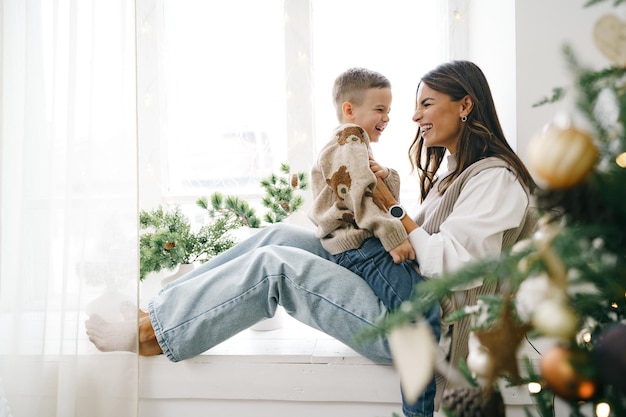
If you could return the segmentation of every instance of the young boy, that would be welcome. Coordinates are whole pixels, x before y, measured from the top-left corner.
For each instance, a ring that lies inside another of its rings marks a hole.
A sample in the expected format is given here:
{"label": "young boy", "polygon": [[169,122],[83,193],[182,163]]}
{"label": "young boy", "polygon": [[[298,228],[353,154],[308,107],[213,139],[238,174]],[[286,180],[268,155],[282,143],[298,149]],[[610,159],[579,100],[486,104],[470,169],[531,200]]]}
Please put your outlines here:
{"label": "young boy", "polygon": [[398,200],[401,179],[395,170],[379,166],[373,158],[370,142],[377,142],[388,123],[392,97],[390,81],[379,73],[361,68],[352,68],[339,75],[334,84],[333,97],[340,126],[336,128],[331,139],[321,151],[311,171],[312,188],[314,199],[308,216],[316,226],[316,233],[325,249],[335,256],[338,263],[354,271],[366,280],[389,310],[393,310],[410,297],[417,282],[422,279],[409,261],[415,258],[413,250],[401,221],[404,211],[400,206],[389,211],[372,197],[379,176]]}
{"label": "young boy", "polygon": [[[405,214],[402,206],[395,206],[388,210],[374,198],[373,192],[379,176],[398,200],[401,179],[395,170],[380,166],[373,158],[370,142],[377,142],[388,123],[392,96],[390,81],[379,73],[362,68],[352,68],[339,75],[334,84],[333,97],[340,126],[336,128],[331,139],[321,151],[311,171],[311,181],[314,200],[308,215],[316,227],[316,236],[320,238],[323,247],[335,257],[336,262],[363,277],[387,308],[392,311],[412,295],[415,285],[422,279],[411,262],[415,255],[401,220]],[[403,404],[406,415],[433,415],[435,387],[434,380],[414,405]],[[439,307],[427,317],[437,341],[440,333]]]}

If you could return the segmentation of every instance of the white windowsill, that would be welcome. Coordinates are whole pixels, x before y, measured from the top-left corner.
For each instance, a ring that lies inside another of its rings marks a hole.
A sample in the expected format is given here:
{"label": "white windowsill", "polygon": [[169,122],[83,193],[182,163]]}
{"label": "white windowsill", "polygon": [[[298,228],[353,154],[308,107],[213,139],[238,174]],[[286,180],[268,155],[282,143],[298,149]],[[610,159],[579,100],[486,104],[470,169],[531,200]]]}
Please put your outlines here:
{"label": "white windowsill", "polygon": [[[324,333],[309,327],[284,314],[282,328],[266,331],[245,330],[202,354],[178,363],[169,362],[164,356],[141,358],[140,363],[142,374],[140,392],[141,398],[192,398],[246,400],[315,401],[345,401],[400,404],[399,381],[395,372],[391,366],[378,365],[360,355],[342,343]],[[165,375],[170,382],[167,386],[153,381],[161,381]]]}
{"label": "white windowsill", "polygon": [[[324,333],[309,327],[284,314],[282,328],[269,331],[245,330],[198,356],[178,363],[172,363],[163,356],[139,357],[139,396],[143,409],[152,410],[182,401],[239,402],[253,401],[310,404],[366,404],[370,407],[398,411],[400,407],[399,380],[392,366],[378,365],[360,355],[342,343]],[[64,352],[76,352],[80,355],[117,355],[100,353],[88,340],[84,332],[84,318],[78,314],[69,319],[82,318],[77,330],[79,335],[66,334]],[[35,326],[24,326],[24,331],[33,330],[32,343],[26,343],[19,348],[20,355],[41,355],[40,332],[36,330],[44,324],[40,315],[34,313],[25,318]],[[524,387],[503,390],[505,403],[513,407],[533,404]],[[45,345],[46,362],[59,355],[59,341],[49,341]],[[59,335],[51,328],[61,324],[48,315],[46,323],[49,327],[47,335]],[[538,355],[526,344],[520,352],[538,362]],[[0,356],[15,351],[5,339],[6,344],[0,343]],[[0,315],[1,320],[14,320],[10,317]]]}

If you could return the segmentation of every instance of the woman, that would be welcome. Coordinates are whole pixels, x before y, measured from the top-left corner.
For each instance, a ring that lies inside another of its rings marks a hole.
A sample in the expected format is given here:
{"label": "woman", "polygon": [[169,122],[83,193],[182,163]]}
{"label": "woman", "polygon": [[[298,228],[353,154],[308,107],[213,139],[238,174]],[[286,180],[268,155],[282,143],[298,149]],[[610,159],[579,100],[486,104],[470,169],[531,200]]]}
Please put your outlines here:
{"label": "woman", "polygon": [[[468,61],[455,61],[440,66],[424,76],[418,85],[416,108],[413,119],[419,126],[418,133],[409,150],[411,164],[419,171],[421,182],[421,204],[419,213],[413,220],[406,215],[403,220],[423,276],[434,279],[446,272],[457,270],[473,260],[497,254],[531,232],[535,225],[534,211],[530,207],[530,197],[536,186],[529,172],[507,142],[499,122],[488,83],[480,68]],[[449,362],[456,365],[459,359],[468,357],[469,318],[452,324],[442,323],[440,346],[445,348]],[[455,290],[454,297],[442,301],[443,317],[463,306],[476,304],[477,296],[496,292],[495,285],[484,285],[480,282],[469,282]],[[437,403],[439,403],[447,382],[437,374]],[[390,193],[384,193],[386,206],[397,204]],[[448,154],[446,171],[440,169],[446,153]]]}
{"label": "woman", "polygon": [[[391,360],[387,341],[382,338],[361,344],[354,343],[355,336],[368,326],[372,326],[388,312],[363,279],[335,263],[311,231],[281,223],[268,228],[201,266],[162,290],[149,304],[149,311],[139,319],[139,353],[143,355],[165,354],[171,361],[180,361],[199,354],[274,313],[278,303],[297,319],[336,338],[371,360],[388,364]],[[419,125],[418,134],[408,153],[420,176],[423,204],[414,220],[405,215],[402,220],[415,251],[422,275],[432,279],[478,258],[499,253],[503,248],[515,242],[526,231],[529,202],[534,183],[526,168],[507,143],[499,123],[489,86],[481,70],[471,62],[455,61],[440,66],[424,76],[418,87],[414,121]],[[86,325],[90,339],[101,350],[135,349],[134,331],[92,317]],[[456,297],[445,304],[444,312],[475,300],[478,294],[496,291],[474,282],[457,289]],[[448,333],[451,338],[450,359],[454,361],[467,354],[467,328],[456,323]],[[447,173],[438,175],[446,151],[452,155],[448,157]],[[398,203],[382,188],[387,208]],[[405,409],[406,416],[420,415]],[[112,333],[120,336],[112,340]]]}

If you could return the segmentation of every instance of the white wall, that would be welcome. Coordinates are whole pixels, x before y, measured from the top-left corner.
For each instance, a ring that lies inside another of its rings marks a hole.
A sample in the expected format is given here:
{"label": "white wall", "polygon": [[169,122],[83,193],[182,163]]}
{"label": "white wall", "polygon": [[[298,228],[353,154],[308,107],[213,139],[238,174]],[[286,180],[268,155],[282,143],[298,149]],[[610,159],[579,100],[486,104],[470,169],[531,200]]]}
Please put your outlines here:
{"label": "white wall", "polygon": [[516,105],[515,82],[516,77],[515,62],[515,0],[473,0],[469,11],[470,31],[468,46],[469,52],[469,59],[476,63],[483,71],[489,82],[503,130],[512,147],[516,150],[516,116],[515,109]]}
{"label": "white wall", "polygon": [[626,7],[614,7],[611,0],[586,8],[582,6],[589,0],[473,0],[469,12],[470,25],[469,58],[481,67],[489,80],[502,124],[508,139],[524,160],[528,141],[559,113],[573,110],[573,94],[568,94],[565,100],[557,103],[534,108],[533,104],[550,95],[554,87],[569,87],[572,81],[562,51],[564,44],[570,44],[581,62],[595,69],[601,69],[611,64],[594,45],[592,31],[598,18],[607,13],[613,13],[625,20]]}
{"label": "white wall", "polygon": [[[600,16],[609,13],[624,16],[625,7],[612,7],[613,1],[609,1],[587,8],[582,7],[589,0],[525,0],[516,2],[517,118],[517,127],[518,143],[524,145],[560,112],[569,112],[573,110],[574,89],[566,97],[565,101],[535,108],[531,106],[544,96],[549,96],[553,88],[558,86],[571,87],[572,79],[562,52],[564,44],[571,45],[580,62],[594,69],[602,69],[612,64],[598,49],[593,42],[593,27]],[[520,155],[524,158],[525,146],[519,149]]]}

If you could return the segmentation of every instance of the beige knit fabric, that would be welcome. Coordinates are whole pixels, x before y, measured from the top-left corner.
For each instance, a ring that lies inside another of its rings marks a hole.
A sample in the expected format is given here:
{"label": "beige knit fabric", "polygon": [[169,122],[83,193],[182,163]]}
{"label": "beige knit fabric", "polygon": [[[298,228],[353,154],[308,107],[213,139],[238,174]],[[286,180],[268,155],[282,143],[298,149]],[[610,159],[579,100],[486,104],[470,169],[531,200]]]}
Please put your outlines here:
{"label": "beige knit fabric", "polygon": [[[439,232],[439,228],[452,211],[455,203],[467,181],[475,175],[484,170],[490,168],[503,167],[514,171],[505,161],[495,157],[489,157],[476,162],[466,169],[449,187],[445,192],[437,208],[427,221],[419,216],[416,220],[427,233],[432,234]],[[441,302],[443,317],[464,306],[475,305],[480,295],[493,294],[499,290],[498,286],[494,283],[462,291],[456,292],[454,297],[447,298]],[[450,364],[456,366],[460,358],[467,358],[468,352],[468,342],[470,323],[469,318],[455,322],[452,326],[451,346],[449,356]],[[507,230],[504,234],[502,244],[503,248],[509,247],[519,240],[528,237],[534,230],[536,223],[536,211],[529,204],[524,219],[519,227]],[[438,372],[436,376],[437,384],[437,394],[435,400],[436,409],[438,409],[444,392],[447,386],[447,380]],[[529,198],[531,202],[529,191],[524,187]]]}

